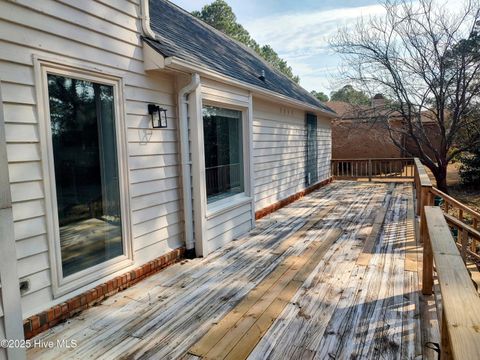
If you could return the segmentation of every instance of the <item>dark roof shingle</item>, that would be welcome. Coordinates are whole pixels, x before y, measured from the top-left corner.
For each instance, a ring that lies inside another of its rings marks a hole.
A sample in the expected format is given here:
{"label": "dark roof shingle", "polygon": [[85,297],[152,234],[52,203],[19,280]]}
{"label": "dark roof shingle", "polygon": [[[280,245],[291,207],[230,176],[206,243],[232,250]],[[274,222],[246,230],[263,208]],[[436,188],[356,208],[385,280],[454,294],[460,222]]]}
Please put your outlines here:
{"label": "dark roof shingle", "polygon": [[[177,6],[165,0],[149,0],[151,29],[157,34],[157,41],[145,38],[146,42],[165,57],[173,56],[203,66],[227,76],[246,83],[257,86],[306,103],[333,113],[333,111],[314,97],[307,91],[268,64],[250,49],[211,27]],[[258,79],[263,70],[265,74],[265,81]]]}

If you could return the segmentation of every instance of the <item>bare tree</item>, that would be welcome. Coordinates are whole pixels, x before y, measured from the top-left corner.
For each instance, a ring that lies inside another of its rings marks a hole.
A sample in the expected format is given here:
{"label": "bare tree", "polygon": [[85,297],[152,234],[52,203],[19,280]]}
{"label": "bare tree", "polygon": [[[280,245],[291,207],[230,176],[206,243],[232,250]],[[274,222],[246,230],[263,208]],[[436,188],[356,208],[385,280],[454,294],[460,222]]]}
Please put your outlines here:
{"label": "bare tree", "polygon": [[[380,121],[385,121],[392,142],[404,152],[411,155],[415,153],[432,172],[440,189],[447,192],[447,164],[459,153],[480,147],[480,121],[473,110],[479,106],[480,84],[480,9],[478,0],[468,1],[454,11],[432,0],[413,1],[384,1],[385,15],[359,20],[354,26],[342,28],[329,44],[343,57],[345,68],[342,76],[346,82],[354,84],[372,93],[383,93],[393,101],[387,102],[384,113],[401,114],[403,126],[392,126],[388,116],[382,116]],[[435,145],[429,133],[433,122],[437,131]],[[410,147],[406,147],[405,142],[399,141],[399,134],[410,139]],[[425,127],[426,120],[431,124]]]}

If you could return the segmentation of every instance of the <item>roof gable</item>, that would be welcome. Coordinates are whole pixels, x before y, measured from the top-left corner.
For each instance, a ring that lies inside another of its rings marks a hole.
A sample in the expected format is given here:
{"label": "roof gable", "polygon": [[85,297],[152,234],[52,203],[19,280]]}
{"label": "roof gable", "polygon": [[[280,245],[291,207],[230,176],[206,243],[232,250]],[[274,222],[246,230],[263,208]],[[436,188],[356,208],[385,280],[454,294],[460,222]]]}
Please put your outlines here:
{"label": "roof gable", "polygon": [[[184,10],[166,0],[149,0],[150,26],[157,36],[157,40],[145,39],[145,41],[165,57],[174,57],[201,65],[229,77],[264,89],[269,90],[333,113],[333,111],[314,97],[307,91],[268,64],[258,55],[250,49],[213,28],[196,18]],[[259,78],[263,71],[265,75],[264,82]]]}

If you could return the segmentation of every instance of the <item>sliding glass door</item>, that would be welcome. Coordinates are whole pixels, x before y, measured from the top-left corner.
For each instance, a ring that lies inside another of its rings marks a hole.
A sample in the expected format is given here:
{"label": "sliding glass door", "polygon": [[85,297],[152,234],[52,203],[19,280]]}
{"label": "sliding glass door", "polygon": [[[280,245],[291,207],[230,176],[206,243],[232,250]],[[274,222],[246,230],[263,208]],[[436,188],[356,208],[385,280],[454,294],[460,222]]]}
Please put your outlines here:
{"label": "sliding glass door", "polygon": [[52,139],[58,223],[60,236],[61,270],[64,278],[124,254],[122,231],[122,214],[121,214],[114,103],[114,86],[53,74],[47,74],[50,117]]}

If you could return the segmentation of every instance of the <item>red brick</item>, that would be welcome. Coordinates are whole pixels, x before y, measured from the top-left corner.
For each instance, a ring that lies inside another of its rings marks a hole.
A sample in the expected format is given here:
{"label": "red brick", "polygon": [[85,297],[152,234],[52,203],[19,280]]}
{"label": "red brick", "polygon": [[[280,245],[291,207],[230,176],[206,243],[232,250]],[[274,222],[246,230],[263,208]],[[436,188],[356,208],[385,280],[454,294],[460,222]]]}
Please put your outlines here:
{"label": "red brick", "polygon": [[50,322],[55,319],[55,310],[54,308],[50,308],[47,312],[47,318],[48,322]]}
{"label": "red brick", "polygon": [[40,326],[40,321],[39,316],[33,316],[30,318],[31,322],[32,331],[35,332]]}
{"label": "red brick", "polygon": [[63,303],[59,306],[61,306],[62,314],[63,315],[67,314],[68,312],[68,305],[67,303]]}
{"label": "red brick", "polygon": [[47,311],[45,311],[41,313],[37,316],[39,316],[40,324],[41,327],[46,324],[47,324],[48,320],[48,316]]}
{"label": "red brick", "polygon": [[24,332],[24,333],[28,333],[32,331],[32,325],[30,317],[29,319],[24,320],[23,324]]}
{"label": "red brick", "polygon": [[178,248],[127,273],[119,276],[113,279],[62,303],[47,310],[24,321],[24,334],[26,339],[29,339],[41,332],[56,325],[61,321],[78,313],[89,307],[92,303],[96,303],[111,295],[116,293],[120,290],[126,288],[156,272],[167,265],[175,263],[181,259],[185,252],[185,248]]}

